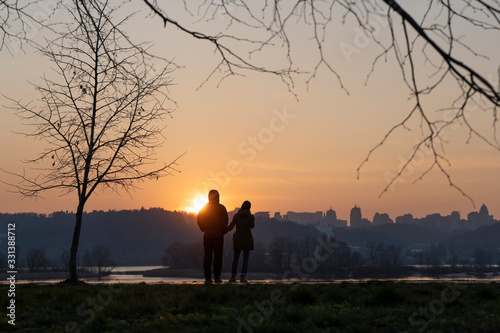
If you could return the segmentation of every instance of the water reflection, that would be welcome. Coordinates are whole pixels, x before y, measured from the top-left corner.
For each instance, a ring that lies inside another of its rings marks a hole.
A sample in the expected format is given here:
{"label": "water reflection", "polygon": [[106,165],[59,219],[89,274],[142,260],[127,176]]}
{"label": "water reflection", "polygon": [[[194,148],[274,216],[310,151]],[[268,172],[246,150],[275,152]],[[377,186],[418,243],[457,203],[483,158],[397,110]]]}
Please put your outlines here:
{"label": "water reflection", "polygon": [[100,283],[183,283],[204,282],[204,279],[189,277],[144,277],[139,274],[110,274],[108,277],[101,279]]}

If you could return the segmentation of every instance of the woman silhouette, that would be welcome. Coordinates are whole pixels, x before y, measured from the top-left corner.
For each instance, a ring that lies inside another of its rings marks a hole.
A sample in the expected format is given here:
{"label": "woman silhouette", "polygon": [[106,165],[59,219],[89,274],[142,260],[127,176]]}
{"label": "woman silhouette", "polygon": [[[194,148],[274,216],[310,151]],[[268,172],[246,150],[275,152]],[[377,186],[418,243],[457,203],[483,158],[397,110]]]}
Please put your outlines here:
{"label": "woman silhouette", "polygon": [[248,283],[246,276],[248,268],[249,256],[249,251],[254,249],[254,243],[251,229],[255,227],[254,216],[250,213],[251,203],[248,201],[244,201],[237,214],[233,218],[231,223],[227,228],[226,232],[231,231],[236,225],[236,230],[233,236],[233,248],[234,252],[232,265],[231,276],[229,283],[233,283],[236,282],[236,278],[238,263],[241,251],[243,251],[243,262],[240,277],[240,283]]}

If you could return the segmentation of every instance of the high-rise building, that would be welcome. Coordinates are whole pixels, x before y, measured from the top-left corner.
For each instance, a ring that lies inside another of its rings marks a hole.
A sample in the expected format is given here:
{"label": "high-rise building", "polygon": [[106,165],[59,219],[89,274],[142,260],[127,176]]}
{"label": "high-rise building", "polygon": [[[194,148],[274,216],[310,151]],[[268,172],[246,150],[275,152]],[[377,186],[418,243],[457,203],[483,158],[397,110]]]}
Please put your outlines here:
{"label": "high-rise building", "polygon": [[361,227],[361,222],[362,218],[361,209],[355,205],[355,207],[351,209],[350,216],[350,227],[353,228],[357,228]]}
{"label": "high-rise building", "polygon": [[488,225],[493,223],[494,219],[492,215],[489,215],[489,213],[488,209],[484,203],[480,208],[479,212],[472,212],[468,214],[468,221],[473,224],[473,229],[483,225]]}
{"label": "high-rise building", "polygon": [[489,216],[489,212],[488,209],[484,203],[483,204],[480,209],[479,212],[480,217],[485,220],[487,220]]}
{"label": "high-rise building", "polygon": [[328,222],[333,223],[337,220],[337,215],[335,211],[330,207],[330,208],[326,213],[326,218]]}

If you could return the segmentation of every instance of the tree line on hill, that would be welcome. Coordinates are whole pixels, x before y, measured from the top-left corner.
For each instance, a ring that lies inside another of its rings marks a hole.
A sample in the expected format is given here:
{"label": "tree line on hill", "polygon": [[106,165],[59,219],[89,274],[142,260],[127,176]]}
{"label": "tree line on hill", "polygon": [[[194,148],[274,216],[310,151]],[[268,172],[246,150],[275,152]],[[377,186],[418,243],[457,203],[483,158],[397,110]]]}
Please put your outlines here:
{"label": "tree line on hill", "polygon": [[[197,226],[195,214],[176,211],[169,211],[159,208],[113,211],[96,211],[85,213],[85,223],[82,227],[80,257],[82,263],[84,252],[96,246],[108,246],[112,252],[115,263],[120,266],[161,265],[161,259],[166,247],[175,242],[191,243],[202,239],[202,234]],[[0,224],[1,230],[7,230],[7,223],[16,223],[16,237],[18,264],[23,267],[27,267],[26,257],[28,248],[43,249],[45,257],[55,264],[63,265],[63,256],[69,249],[73,229],[74,217],[71,212],[55,212],[51,214],[42,214],[28,213],[10,214],[0,213]],[[290,222],[271,223],[267,220],[256,220],[255,237],[260,241],[267,243],[277,234],[294,238],[304,235],[316,236],[320,233],[314,228]],[[6,240],[0,232],[0,253],[7,251]]]}
{"label": "tree line on hill", "polygon": [[[481,271],[491,270],[492,266],[500,263],[500,253],[497,241],[500,235],[500,224],[482,227],[474,231],[452,237],[423,227],[396,224],[375,226],[364,229],[336,228],[334,238],[328,238],[320,233],[314,226],[265,218],[257,218],[254,230],[255,250],[251,252],[250,270],[256,272],[270,272],[282,275],[288,271],[296,275],[326,277],[352,276],[353,272],[360,276],[368,272],[389,273],[400,272],[403,266],[411,265],[436,271],[445,265],[454,269],[466,267]],[[200,268],[203,254],[201,233],[196,224],[196,214],[152,208],[138,210],[89,212],[85,218],[87,222],[83,225],[79,260],[81,266],[93,267],[96,275],[105,275],[113,266],[140,266],[163,265],[175,268]],[[49,267],[66,267],[73,219],[72,212],[56,212],[51,214],[0,214],[0,226],[16,222],[16,236],[18,266],[34,271]],[[225,238],[224,269],[229,271],[232,254],[232,241],[229,233]],[[0,234],[0,266],[6,263],[6,238]],[[334,244],[328,253],[320,244]]]}

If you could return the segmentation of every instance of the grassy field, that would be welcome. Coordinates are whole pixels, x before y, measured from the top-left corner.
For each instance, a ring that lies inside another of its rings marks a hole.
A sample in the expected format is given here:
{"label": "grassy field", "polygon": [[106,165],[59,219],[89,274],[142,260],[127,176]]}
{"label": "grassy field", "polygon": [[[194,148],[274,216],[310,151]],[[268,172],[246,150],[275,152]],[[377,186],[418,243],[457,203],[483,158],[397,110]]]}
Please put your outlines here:
{"label": "grassy field", "polygon": [[364,283],[298,284],[203,285],[199,284],[98,284],[71,286],[57,285],[17,284],[15,294],[15,326],[8,323],[8,285],[0,285],[0,331],[39,332],[265,332],[494,332],[500,331],[500,284],[492,283],[459,284],[451,283],[413,283],[372,281]]}

